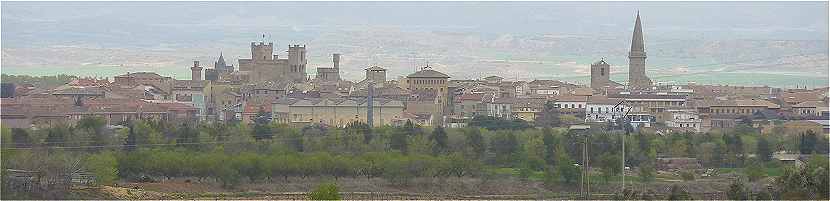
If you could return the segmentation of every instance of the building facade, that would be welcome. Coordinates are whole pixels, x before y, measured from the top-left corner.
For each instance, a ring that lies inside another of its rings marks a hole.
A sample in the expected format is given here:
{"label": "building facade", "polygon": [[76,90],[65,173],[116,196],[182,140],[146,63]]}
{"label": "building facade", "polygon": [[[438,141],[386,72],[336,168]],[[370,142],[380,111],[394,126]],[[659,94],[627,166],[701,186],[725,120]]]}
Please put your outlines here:
{"label": "building facade", "polygon": [[590,78],[591,76],[590,87],[597,91],[603,90],[604,88],[609,86],[610,76],[610,65],[603,60],[592,63],[590,69],[591,69]]}
{"label": "building facade", "polygon": [[249,81],[254,82],[289,80],[296,82],[303,82],[307,79],[306,66],[306,47],[298,45],[289,45],[288,54],[288,58],[279,58],[279,55],[272,55],[273,51],[273,43],[253,42],[251,44],[252,59],[239,59],[239,71],[248,71]]}

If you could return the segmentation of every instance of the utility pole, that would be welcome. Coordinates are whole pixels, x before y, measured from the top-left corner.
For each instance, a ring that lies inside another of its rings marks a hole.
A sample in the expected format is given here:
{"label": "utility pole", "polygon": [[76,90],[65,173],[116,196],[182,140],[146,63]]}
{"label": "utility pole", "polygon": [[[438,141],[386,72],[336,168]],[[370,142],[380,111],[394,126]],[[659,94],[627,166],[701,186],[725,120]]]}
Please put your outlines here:
{"label": "utility pole", "polygon": [[368,84],[367,99],[367,124],[369,128],[373,128],[373,107],[374,87],[374,81],[370,81]]}
{"label": "utility pole", "polygon": [[[625,133],[621,135],[621,150],[622,158],[621,156],[622,162],[621,161],[622,176],[621,193],[624,193],[625,189],[625,157],[625,138],[629,133],[629,131],[625,128],[624,124],[629,124],[629,123],[626,117],[629,113],[633,107],[629,107],[626,112],[622,115],[623,120],[623,124],[617,125],[622,127],[625,131]],[[622,100],[613,107],[612,110],[616,111],[617,109],[625,100]]]}
{"label": "utility pole", "polygon": [[585,137],[584,150],[585,148],[584,156],[585,154],[585,159],[586,179],[587,180],[586,187],[586,200],[590,200],[590,171],[589,164],[590,156],[588,152],[589,151],[589,147],[588,145],[589,141],[589,137],[586,133]]}

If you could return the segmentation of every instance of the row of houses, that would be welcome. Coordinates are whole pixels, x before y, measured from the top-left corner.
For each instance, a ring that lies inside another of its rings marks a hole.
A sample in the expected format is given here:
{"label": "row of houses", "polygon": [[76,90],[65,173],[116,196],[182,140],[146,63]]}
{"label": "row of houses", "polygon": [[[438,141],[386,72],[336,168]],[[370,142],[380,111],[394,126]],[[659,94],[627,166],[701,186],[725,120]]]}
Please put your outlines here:
{"label": "row of houses", "polygon": [[[619,119],[624,119],[634,127],[652,127],[669,131],[682,131],[703,132],[713,129],[734,128],[742,119],[753,119],[755,127],[773,126],[775,122],[797,121],[808,122],[820,127],[827,127],[821,122],[829,118],[826,88],[811,90],[784,90],[767,87],[733,87],[691,84],[687,85],[661,86],[646,90],[632,91],[621,87],[589,92],[590,88],[555,81],[507,82],[495,75],[479,80],[451,81],[458,84],[458,93],[455,97],[452,116],[463,119],[481,115],[510,119],[520,119],[531,122],[543,111],[545,103],[551,103],[561,114],[574,116],[589,124],[607,123]],[[700,94],[695,90],[703,90]]]}

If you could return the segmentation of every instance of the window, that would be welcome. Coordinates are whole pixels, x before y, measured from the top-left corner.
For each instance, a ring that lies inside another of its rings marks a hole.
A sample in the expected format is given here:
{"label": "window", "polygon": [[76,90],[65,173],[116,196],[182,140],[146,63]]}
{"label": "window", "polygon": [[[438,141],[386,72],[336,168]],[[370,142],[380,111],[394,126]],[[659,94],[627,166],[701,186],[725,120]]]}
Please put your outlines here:
{"label": "window", "polygon": [[601,72],[601,76],[605,76],[605,68],[600,68]]}

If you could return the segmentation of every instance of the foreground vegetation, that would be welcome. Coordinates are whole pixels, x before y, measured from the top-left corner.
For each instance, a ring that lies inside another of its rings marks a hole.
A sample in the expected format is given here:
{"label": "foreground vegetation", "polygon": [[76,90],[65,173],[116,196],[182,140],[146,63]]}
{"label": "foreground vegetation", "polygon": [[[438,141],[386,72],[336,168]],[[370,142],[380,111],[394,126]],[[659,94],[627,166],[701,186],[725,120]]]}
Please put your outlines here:
{"label": "foreground vegetation", "polygon": [[[578,186],[582,169],[583,143],[588,141],[592,183],[607,184],[620,181],[622,157],[620,153],[624,139],[626,166],[632,167],[627,180],[641,185],[663,179],[694,180],[701,174],[689,171],[678,172],[678,177],[666,178],[656,171],[656,157],[697,157],[704,168],[712,168],[733,176],[727,178],[730,199],[756,199],[769,197],[779,199],[828,199],[828,139],[811,132],[796,136],[760,135],[757,130],[743,125],[723,133],[715,132],[701,134],[677,133],[662,135],[628,129],[592,129],[581,133],[560,128],[556,119],[539,118],[536,129],[524,122],[477,117],[468,129],[425,128],[409,123],[400,127],[383,127],[371,129],[366,124],[354,123],[344,128],[335,128],[318,125],[294,128],[261,120],[251,124],[207,124],[195,125],[150,121],[125,123],[123,128],[108,129],[102,119],[88,118],[73,126],[59,125],[44,129],[2,129],[2,164],[4,169],[40,171],[48,177],[59,177],[69,170],[78,169],[94,174],[99,185],[109,185],[121,182],[162,182],[178,178],[188,178],[196,182],[213,182],[231,190],[247,183],[277,183],[301,181],[310,178],[327,178],[335,183],[343,178],[383,179],[396,186],[412,186],[415,178],[490,178],[496,175],[508,174],[513,178],[530,182],[539,181],[548,189]],[[794,153],[815,154],[804,167],[780,164],[771,157],[774,151],[788,151]],[[618,198],[639,199],[651,198],[648,189],[633,189],[618,193]],[[685,189],[675,186],[670,192],[675,199],[691,196]],[[328,195],[338,187],[319,188],[315,195]],[[773,185],[773,190],[750,188],[764,183]],[[4,199],[19,195],[25,198],[25,194],[4,194]],[[4,183],[3,192],[13,191]]]}

